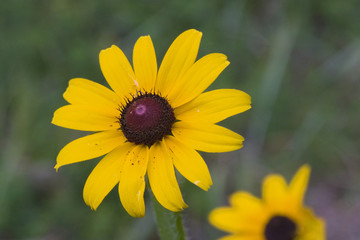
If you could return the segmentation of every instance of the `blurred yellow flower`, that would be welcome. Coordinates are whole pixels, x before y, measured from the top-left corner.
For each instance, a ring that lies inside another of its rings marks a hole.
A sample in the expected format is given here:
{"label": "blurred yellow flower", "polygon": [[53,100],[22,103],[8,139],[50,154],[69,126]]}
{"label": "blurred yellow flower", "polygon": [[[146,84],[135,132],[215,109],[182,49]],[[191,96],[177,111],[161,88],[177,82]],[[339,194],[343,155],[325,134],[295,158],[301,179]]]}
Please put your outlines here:
{"label": "blurred yellow flower", "polygon": [[222,207],[215,209],[210,213],[209,218],[210,223],[216,227],[231,234],[220,239],[224,240],[325,240],[325,225],[322,219],[315,216],[309,208],[303,206],[303,198],[307,187],[310,171],[309,165],[304,165],[298,171],[288,186],[285,180],[281,175],[270,175],[265,178],[262,191],[263,199],[261,200],[246,192],[237,192],[231,195],[230,200],[231,207]]}
{"label": "blurred yellow flower", "polygon": [[249,95],[239,90],[229,89],[214,90],[202,93],[229,64],[225,55],[218,53],[209,54],[196,61],[202,33],[192,29],[186,31],[177,37],[168,50],[158,71],[155,51],[150,36],[140,37],[133,48],[133,68],[123,53],[116,45],[101,51],[99,57],[101,70],[112,90],[89,80],[78,78],[70,80],[69,86],[63,96],[70,103],[55,111],[52,123],[59,126],[72,129],[97,132],[70,142],[58,153],[56,169],[64,165],[83,161],[107,154],[98,164],[87,179],[83,193],[84,200],[94,211],[117,183],[120,199],[128,214],[134,217],[142,217],[145,213],[144,199],[145,175],[147,174],[151,189],[161,205],[172,211],[180,211],[187,206],[184,202],[175,175],[174,166],[187,179],[205,191],[213,184],[207,166],[202,158],[196,150],[207,152],[225,152],[242,148],[243,137],[215,123],[249,109],[251,101]]}

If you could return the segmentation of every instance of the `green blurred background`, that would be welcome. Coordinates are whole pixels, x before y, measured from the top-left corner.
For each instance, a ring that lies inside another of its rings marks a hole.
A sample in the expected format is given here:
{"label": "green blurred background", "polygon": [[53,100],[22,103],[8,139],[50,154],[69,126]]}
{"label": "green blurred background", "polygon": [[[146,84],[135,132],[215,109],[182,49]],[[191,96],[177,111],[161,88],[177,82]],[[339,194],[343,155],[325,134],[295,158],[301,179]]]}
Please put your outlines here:
{"label": "green blurred background", "polygon": [[207,193],[178,176],[183,195],[189,207],[183,213],[187,233],[191,239],[214,239],[225,234],[209,225],[206,218],[210,210],[221,205],[226,205],[229,194],[237,190],[247,190],[259,196],[263,177],[270,173],[282,173],[288,180],[304,162],[312,165],[312,175],[305,202],[327,221],[328,239],[358,239],[360,222],[358,215],[360,211],[360,91],[360,32],[359,15],[360,5],[358,0],[305,0],[301,1],[269,0],[226,1],[222,0],[185,0],[181,1],[145,0],[135,1],[107,0],[103,1],[59,0],[2,0],[0,6],[0,239],[41,239],[52,240],[75,239],[158,239],[150,198],[146,192],[146,216],[141,219],[131,218],[122,207],[115,188],[94,213],[82,200],[82,189],[87,177],[99,159],[63,167],[57,174],[53,169],[58,151],[68,142],[85,134],[50,125],[53,111],[66,103],[61,96],[67,86],[68,80],[74,77],[84,77],[106,85],[98,63],[98,52],[114,43],[122,48],[130,60],[133,46],[138,36],[151,34],[160,61],[174,38],[186,29],[195,28],[204,33],[199,53],[200,57],[212,52],[220,52],[227,55],[231,64],[210,88],[238,88],[252,95],[253,108],[249,111],[226,120],[221,124],[244,135],[246,139],[243,149],[231,153],[215,154],[203,154],[212,174],[214,185]]}

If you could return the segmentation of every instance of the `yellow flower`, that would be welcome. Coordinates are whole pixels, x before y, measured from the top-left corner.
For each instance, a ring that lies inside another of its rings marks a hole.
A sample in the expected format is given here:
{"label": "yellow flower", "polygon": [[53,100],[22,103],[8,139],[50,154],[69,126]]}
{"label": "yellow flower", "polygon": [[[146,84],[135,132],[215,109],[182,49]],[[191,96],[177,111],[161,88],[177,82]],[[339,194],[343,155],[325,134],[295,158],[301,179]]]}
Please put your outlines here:
{"label": "yellow flower", "polygon": [[220,239],[225,240],[325,240],[325,225],[322,219],[316,217],[309,208],[303,206],[303,198],[306,190],[310,172],[310,166],[304,165],[298,171],[288,186],[285,180],[281,175],[270,175],[265,178],[262,191],[263,199],[261,200],[246,192],[237,192],[231,195],[230,200],[231,207],[224,207],[218,208],[212,211],[209,216],[210,223],[220,229],[232,233]]}
{"label": "yellow flower", "polygon": [[78,78],[70,80],[69,85],[63,96],[69,104],[56,110],[52,123],[59,126],[72,129],[98,132],[70,142],[58,153],[56,169],[64,165],[87,160],[107,154],[94,169],[88,178],[84,187],[83,196],[85,203],[95,210],[111,190],[117,183],[121,202],[128,213],[134,217],[142,217],[145,213],[144,199],[145,179],[146,173],[151,188],[156,198],[162,206],[172,211],[180,211],[187,206],[182,197],[175,175],[174,166],[187,179],[205,191],[213,184],[206,164],[196,150],[207,152],[225,152],[242,148],[243,136],[215,124],[224,119],[249,109],[251,100],[249,95],[241,91],[232,89],[215,90],[202,93],[229,64],[225,55],[218,53],[213,53],[196,60],[202,33],[192,29],[186,31],[176,38],[168,50],[158,71],[155,51],[150,36],[143,36],[138,39],[133,49],[133,68],[119,47],[113,46],[100,52],[99,60],[102,73],[113,91],[103,86],[89,80]]}

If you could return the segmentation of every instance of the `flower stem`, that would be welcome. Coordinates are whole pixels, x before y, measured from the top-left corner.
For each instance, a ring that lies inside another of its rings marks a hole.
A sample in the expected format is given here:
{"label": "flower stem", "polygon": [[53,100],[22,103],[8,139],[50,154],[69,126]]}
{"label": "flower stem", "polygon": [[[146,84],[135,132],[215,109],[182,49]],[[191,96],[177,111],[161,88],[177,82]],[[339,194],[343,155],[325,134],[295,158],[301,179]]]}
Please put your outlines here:
{"label": "flower stem", "polygon": [[185,240],[186,238],[185,232],[183,226],[182,217],[180,212],[173,212],[166,209],[162,206],[159,203],[156,199],[153,193],[150,191],[151,193],[154,211],[159,233],[162,240]]}

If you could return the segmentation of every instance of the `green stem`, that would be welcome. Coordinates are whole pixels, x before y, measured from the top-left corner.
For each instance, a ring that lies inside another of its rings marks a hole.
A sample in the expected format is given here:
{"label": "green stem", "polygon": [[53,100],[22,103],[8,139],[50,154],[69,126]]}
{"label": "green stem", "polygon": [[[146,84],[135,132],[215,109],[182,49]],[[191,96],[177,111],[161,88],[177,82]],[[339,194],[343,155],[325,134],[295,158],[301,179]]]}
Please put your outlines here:
{"label": "green stem", "polygon": [[156,199],[153,193],[150,190],[152,198],[153,206],[153,207],[160,237],[163,240],[185,240],[186,238],[185,232],[183,226],[182,217],[180,212],[173,212],[166,209],[161,205],[159,203]]}

